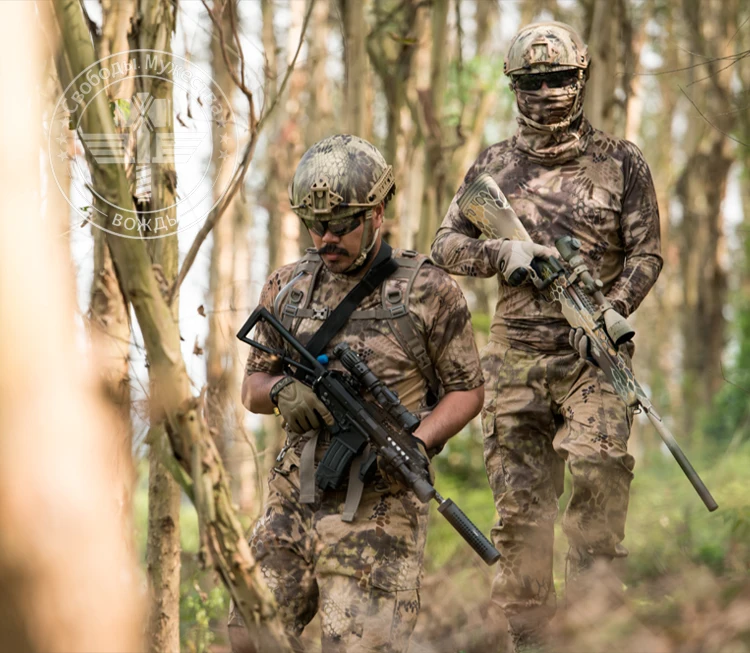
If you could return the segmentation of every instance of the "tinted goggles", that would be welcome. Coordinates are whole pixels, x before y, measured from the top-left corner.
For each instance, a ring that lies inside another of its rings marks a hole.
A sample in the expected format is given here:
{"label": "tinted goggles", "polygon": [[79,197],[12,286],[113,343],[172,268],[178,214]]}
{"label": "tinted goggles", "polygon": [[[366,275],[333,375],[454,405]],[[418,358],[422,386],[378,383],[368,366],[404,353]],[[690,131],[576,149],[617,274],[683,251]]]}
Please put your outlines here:
{"label": "tinted goggles", "polygon": [[328,231],[335,237],[341,237],[355,230],[360,226],[364,212],[353,216],[336,220],[331,220],[323,221],[304,218],[303,222],[307,228],[315,234],[321,237]]}
{"label": "tinted goggles", "polygon": [[521,75],[515,76],[513,80],[516,88],[523,91],[536,91],[542,88],[544,82],[548,88],[560,88],[572,85],[578,80],[578,70],[565,70],[546,73]]}

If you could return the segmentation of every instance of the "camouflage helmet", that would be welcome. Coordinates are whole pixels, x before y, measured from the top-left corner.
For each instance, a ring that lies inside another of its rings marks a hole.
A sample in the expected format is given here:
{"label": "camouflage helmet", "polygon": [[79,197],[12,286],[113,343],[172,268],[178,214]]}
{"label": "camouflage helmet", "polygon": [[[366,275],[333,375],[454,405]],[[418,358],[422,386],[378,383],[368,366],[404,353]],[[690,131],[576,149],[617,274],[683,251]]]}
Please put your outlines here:
{"label": "camouflage helmet", "polygon": [[577,32],[570,26],[561,22],[540,22],[523,27],[512,40],[504,65],[504,72],[507,76],[540,73],[571,69],[579,69],[584,71],[588,68],[590,61],[587,47]]}
{"label": "camouflage helmet", "polygon": [[367,219],[372,215],[372,209],[382,202],[387,202],[395,191],[394,174],[391,166],[387,164],[381,153],[370,143],[356,136],[345,134],[338,134],[322,140],[310,147],[300,160],[289,188],[289,197],[292,210],[302,219],[329,220],[342,219],[367,210]]}

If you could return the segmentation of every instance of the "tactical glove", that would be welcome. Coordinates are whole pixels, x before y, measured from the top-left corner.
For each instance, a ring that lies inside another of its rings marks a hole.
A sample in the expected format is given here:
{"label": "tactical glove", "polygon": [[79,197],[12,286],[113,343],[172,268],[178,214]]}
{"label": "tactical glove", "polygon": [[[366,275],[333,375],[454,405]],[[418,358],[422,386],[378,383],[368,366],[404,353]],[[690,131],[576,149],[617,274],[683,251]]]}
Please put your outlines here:
{"label": "tactical glove", "polygon": [[582,328],[578,327],[570,330],[569,335],[569,343],[582,359],[596,367],[598,366],[591,353],[591,344],[589,339]]}
{"label": "tactical glove", "polygon": [[519,286],[527,280],[529,275],[528,271],[532,261],[536,257],[547,259],[551,256],[555,256],[559,253],[554,249],[536,244],[530,241],[525,241],[505,239],[500,242],[498,249],[497,269],[511,286]]}
{"label": "tactical glove", "polygon": [[331,426],[335,423],[329,410],[315,394],[311,388],[294,378],[287,376],[282,379],[273,386],[270,393],[271,401],[277,406],[279,414],[283,416],[289,429],[294,433],[302,434],[308,431],[322,428],[327,425]]}

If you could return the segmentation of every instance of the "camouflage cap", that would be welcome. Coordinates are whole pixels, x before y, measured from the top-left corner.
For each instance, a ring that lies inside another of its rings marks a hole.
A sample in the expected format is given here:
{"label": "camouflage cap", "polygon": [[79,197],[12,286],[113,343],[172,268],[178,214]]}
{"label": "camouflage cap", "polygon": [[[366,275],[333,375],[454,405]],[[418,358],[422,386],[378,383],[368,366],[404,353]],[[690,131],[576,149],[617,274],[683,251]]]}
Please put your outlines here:
{"label": "camouflage cap", "polygon": [[321,220],[341,219],[375,207],[390,198],[395,190],[393,170],[375,146],[356,136],[345,134],[338,134],[322,140],[312,146],[303,156],[298,165],[289,188],[289,197],[292,210],[301,218]]}
{"label": "camouflage cap", "polygon": [[540,73],[569,69],[586,69],[590,61],[587,47],[577,32],[569,25],[559,22],[542,22],[529,25],[521,29],[512,40],[504,65],[504,72],[507,76]]}

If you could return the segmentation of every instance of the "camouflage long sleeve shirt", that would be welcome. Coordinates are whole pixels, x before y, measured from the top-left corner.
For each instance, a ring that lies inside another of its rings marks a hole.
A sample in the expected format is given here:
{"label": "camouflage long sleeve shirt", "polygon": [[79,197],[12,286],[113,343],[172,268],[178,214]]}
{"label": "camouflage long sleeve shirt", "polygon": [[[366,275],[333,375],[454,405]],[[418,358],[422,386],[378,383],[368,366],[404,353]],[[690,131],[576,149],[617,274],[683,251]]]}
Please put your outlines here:
{"label": "camouflage long sleeve shirt", "polygon": [[[445,392],[470,390],[482,386],[483,380],[478,353],[473,335],[469,310],[460,287],[448,274],[436,266],[427,263],[420,268],[409,294],[408,311],[425,345],[429,357]],[[338,343],[346,342],[390,389],[397,391],[402,402],[407,408],[424,416],[427,411],[427,384],[417,365],[399,343],[385,319],[350,319],[333,338],[322,353],[330,354]],[[322,266],[313,289],[309,308],[333,310],[358,282],[359,278],[335,273]],[[260,304],[271,311],[278,293],[292,277],[296,264],[288,264],[272,273],[262,290]],[[245,373],[262,372],[276,375],[282,371],[281,361],[257,349],[250,350]],[[322,324],[322,319],[295,318],[290,331],[305,345]],[[284,343],[278,333],[264,323],[257,327],[255,335],[258,341],[276,350],[284,349]],[[372,311],[381,308],[381,289],[377,288],[360,303],[357,311]],[[301,279],[293,288],[309,293],[309,280]],[[341,363],[330,355],[330,369],[343,369]],[[401,250],[394,250],[394,257],[401,255]]]}
{"label": "camouflage long sleeve shirt", "polygon": [[[480,232],[459,210],[457,202],[467,184],[482,172],[488,172],[498,184],[533,240],[542,245],[554,247],[554,241],[564,235],[573,235],[581,241],[583,254],[593,273],[603,281],[605,293],[618,311],[626,316],[637,308],[655,282],[661,269],[659,212],[650,171],[641,151],[634,144],[594,129],[586,121],[581,130],[589,143],[582,154],[564,163],[551,166],[532,161],[516,147],[516,137],[491,146],[482,153],[467,174],[452,202],[433,243],[431,255],[434,261],[453,274],[486,277],[497,275],[498,241],[479,240]],[[550,352],[566,348],[569,329],[556,305],[548,303],[529,285],[513,289],[499,277],[499,296],[490,336],[495,341],[506,341],[522,348]]]}

